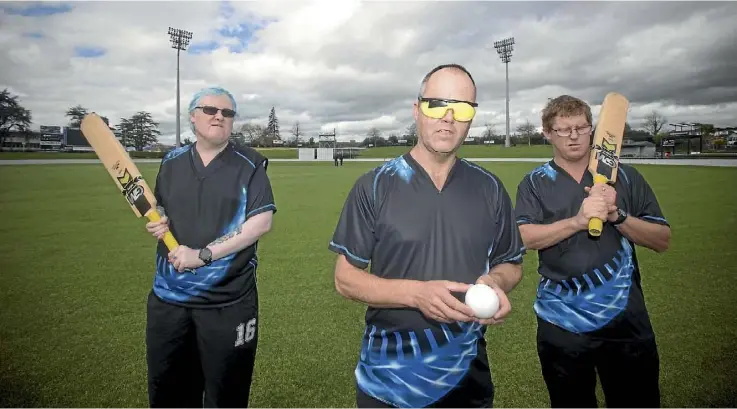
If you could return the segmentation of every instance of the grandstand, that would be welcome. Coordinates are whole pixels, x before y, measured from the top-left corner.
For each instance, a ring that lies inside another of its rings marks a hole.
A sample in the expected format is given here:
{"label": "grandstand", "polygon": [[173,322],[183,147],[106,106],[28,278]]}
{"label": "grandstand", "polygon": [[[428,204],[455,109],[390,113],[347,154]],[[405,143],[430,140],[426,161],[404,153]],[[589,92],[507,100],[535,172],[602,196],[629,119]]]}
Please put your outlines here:
{"label": "grandstand", "polygon": [[[35,152],[39,151],[60,152],[92,152],[93,150],[79,128],[75,127],[59,126],[51,126],[41,125],[38,131],[12,131],[1,141],[0,150],[5,151],[12,151]],[[122,137],[120,132],[113,129],[113,132],[120,141]]]}

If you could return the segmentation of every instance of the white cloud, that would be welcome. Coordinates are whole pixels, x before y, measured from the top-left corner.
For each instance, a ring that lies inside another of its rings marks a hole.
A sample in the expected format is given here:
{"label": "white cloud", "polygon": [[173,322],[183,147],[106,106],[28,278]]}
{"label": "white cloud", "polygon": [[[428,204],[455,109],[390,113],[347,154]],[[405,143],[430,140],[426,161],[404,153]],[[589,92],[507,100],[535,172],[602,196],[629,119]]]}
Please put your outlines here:
{"label": "white cloud", "polygon": [[[377,127],[385,134],[402,133],[412,120],[412,103],[423,75],[437,64],[452,62],[463,64],[472,72],[479,88],[479,112],[470,133],[479,135],[490,122],[499,134],[505,131],[505,68],[493,47],[493,42],[514,35],[516,43],[510,68],[510,128],[529,120],[539,127],[540,112],[547,99],[567,92],[589,101],[595,113],[606,92],[618,90],[633,100],[629,118],[632,127],[640,127],[643,117],[656,108],[672,122],[697,121],[723,126],[737,125],[737,9],[736,3],[634,2],[562,2],[465,2],[362,2],[353,0],[304,2],[71,2],[72,11],[43,17],[25,17],[0,6],[0,89],[7,87],[33,112],[34,126],[66,123],[65,109],[79,104],[110,118],[112,124],[141,110],[148,110],[161,125],[162,141],[171,142],[175,131],[176,51],[169,46],[168,26],[193,31],[191,48],[207,46],[212,52],[181,53],[181,110],[182,138],[191,137],[185,110],[191,96],[202,87],[219,84],[235,94],[239,107],[239,123],[266,123],[270,109],[275,106],[283,137],[288,137],[296,120],[308,137],[336,127],[340,140],[363,139],[370,127]],[[75,46],[102,48],[108,52],[100,58],[75,58]],[[237,53],[247,32],[253,32],[246,51]]]}

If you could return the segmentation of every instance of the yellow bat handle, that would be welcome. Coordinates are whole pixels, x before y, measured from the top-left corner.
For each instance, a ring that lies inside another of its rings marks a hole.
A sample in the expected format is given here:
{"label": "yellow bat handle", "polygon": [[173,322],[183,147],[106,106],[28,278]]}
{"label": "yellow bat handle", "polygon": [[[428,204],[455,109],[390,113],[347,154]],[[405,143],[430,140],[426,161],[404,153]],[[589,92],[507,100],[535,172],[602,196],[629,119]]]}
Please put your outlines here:
{"label": "yellow bat handle", "polygon": [[[169,230],[164,234],[163,240],[169,250],[172,251],[179,245],[175,238],[173,236]],[[155,222],[160,220],[160,215],[157,210],[153,209],[146,215],[151,222]]]}
{"label": "yellow bat handle", "polygon": [[[588,227],[589,233],[592,236],[596,237],[600,236],[603,230],[603,220],[595,217],[590,219]],[[607,177],[597,173],[594,177],[594,184],[607,183],[608,180]]]}

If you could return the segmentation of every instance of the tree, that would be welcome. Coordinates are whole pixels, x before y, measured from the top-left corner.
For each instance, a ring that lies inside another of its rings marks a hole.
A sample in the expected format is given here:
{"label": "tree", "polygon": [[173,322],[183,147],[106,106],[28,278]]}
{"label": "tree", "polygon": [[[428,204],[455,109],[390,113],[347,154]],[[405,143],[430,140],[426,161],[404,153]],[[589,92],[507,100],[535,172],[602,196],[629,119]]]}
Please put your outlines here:
{"label": "tree", "polygon": [[32,116],[29,110],[20,105],[17,95],[12,95],[6,88],[0,94],[0,147],[5,138],[14,128],[19,131],[24,132],[28,132],[31,124]]}
{"label": "tree", "polygon": [[388,141],[389,143],[393,145],[397,145],[398,143],[398,139],[397,135],[393,134],[389,136]]}
{"label": "tree", "polygon": [[494,125],[492,123],[488,122],[485,124],[485,128],[482,134],[482,138],[480,138],[484,141],[495,140],[497,136]]}
{"label": "tree", "polygon": [[265,133],[265,129],[260,125],[256,124],[247,123],[242,125],[240,129],[240,133],[244,135],[244,142],[249,145],[260,145],[263,143],[262,139]]}
{"label": "tree", "polygon": [[299,145],[300,139],[300,137],[302,134],[300,127],[299,121],[297,121],[293,127],[292,130],[293,139],[295,146]]}
{"label": "tree", "polygon": [[713,136],[715,129],[714,125],[712,124],[698,124],[698,127],[702,137],[709,137]]}
{"label": "tree", "polygon": [[[715,128],[713,124],[703,124],[699,123],[698,126],[699,132],[701,136],[700,139],[700,151],[704,152],[703,151],[704,146],[709,146],[709,145],[713,144],[714,136],[715,132]],[[704,141],[708,141],[706,145],[704,143]]]}
{"label": "tree", "polygon": [[133,146],[136,151],[142,151],[145,147],[158,142],[158,138],[161,134],[158,128],[159,124],[153,120],[150,113],[141,110],[130,118],[125,118],[121,119],[119,127],[124,139],[126,146]]}
{"label": "tree", "polygon": [[74,128],[79,128],[82,120],[84,116],[88,113],[88,109],[81,106],[82,105],[78,105],[68,109],[65,115],[70,118],[69,127]]}
{"label": "tree", "polygon": [[121,134],[121,144],[125,147],[130,147],[134,146],[133,143],[133,139],[134,133],[133,124],[130,120],[126,118],[122,118],[118,125],[118,129]]}
{"label": "tree", "polygon": [[378,128],[374,127],[373,127],[368,130],[367,136],[370,142],[374,144],[374,146],[381,146],[385,145],[384,140],[381,136],[381,132]]}
{"label": "tree", "polygon": [[644,118],[644,123],[643,128],[649,133],[655,137],[659,134],[667,119],[663,116],[662,116],[658,111],[654,110]]}
{"label": "tree", "polygon": [[661,144],[661,142],[664,137],[667,138],[667,133],[661,132],[662,133],[658,133],[653,139],[653,142],[658,146],[662,145]]}
{"label": "tree", "polygon": [[273,140],[278,139],[282,139],[280,138],[279,125],[278,120],[275,113],[275,109],[276,108],[272,107],[269,115],[268,124],[266,130],[266,136],[273,141]]}
{"label": "tree", "polygon": [[194,142],[188,137],[183,140],[183,145],[190,145]]}
{"label": "tree", "polygon": [[519,134],[528,139],[528,146],[530,146],[532,137],[538,132],[536,128],[527,118],[525,123],[517,126],[516,130]]}
{"label": "tree", "polygon": [[415,145],[417,141],[417,131],[416,122],[412,122],[406,129],[406,135],[405,137],[410,145]]}

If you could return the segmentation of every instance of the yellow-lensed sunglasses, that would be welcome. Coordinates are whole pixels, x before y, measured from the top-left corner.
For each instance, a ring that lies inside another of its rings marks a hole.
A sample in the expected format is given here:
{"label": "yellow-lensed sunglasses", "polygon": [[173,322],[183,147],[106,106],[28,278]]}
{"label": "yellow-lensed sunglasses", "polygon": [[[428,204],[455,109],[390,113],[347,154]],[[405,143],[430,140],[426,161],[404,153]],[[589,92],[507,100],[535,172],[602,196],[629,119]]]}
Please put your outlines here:
{"label": "yellow-lensed sunglasses", "polygon": [[473,102],[463,101],[451,99],[429,98],[419,98],[421,112],[428,117],[436,119],[442,119],[450,108],[453,112],[453,118],[457,121],[462,122],[466,122],[470,121],[474,118],[478,104]]}

